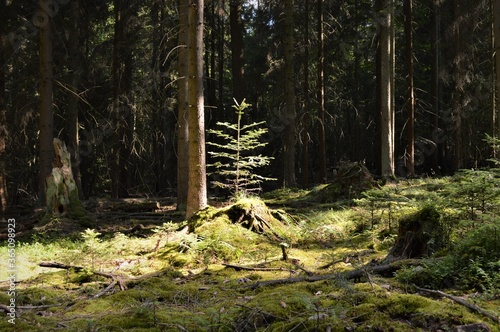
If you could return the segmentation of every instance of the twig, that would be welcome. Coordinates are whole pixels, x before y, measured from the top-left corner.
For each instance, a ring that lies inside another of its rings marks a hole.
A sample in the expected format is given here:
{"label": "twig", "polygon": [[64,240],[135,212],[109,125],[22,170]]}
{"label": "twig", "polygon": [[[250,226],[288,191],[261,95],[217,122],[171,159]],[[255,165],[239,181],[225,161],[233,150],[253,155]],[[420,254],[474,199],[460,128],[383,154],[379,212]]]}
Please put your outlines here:
{"label": "twig", "polygon": [[292,270],[283,268],[268,268],[258,267],[244,266],[232,264],[222,263],[223,266],[232,268],[238,271],[239,270],[261,271],[282,271],[293,272]]}
{"label": "twig", "polygon": [[[112,279],[112,283],[105,288],[105,291],[104,290],[100,292],[94,297],[98,297],[104,295],[100,293],[109,291],[117,283],[122,291],[127,289],[127,287],[121,276],[106,272],[96,271],[91,270],[90,272],[94,274]],[[42,267],[57,268],[69,270],[67,269],[73,269],[78,272],[79,271],[84,270],[84,267],[78,266],[69,265],[57,262],[40,262],[38,265]]]}
{"label": "twig", "polygon": [[472,310],[478,313],[491,319],[496,323],[500,325],[500,317],[489,312],[474,304],[468,302],[462,298],[448,294],[438,290],[434,290],[423,288],[413,285],[418,291],[426,292],[430,294],[436,295],[447,298]]}
{"label": "twig", "polygon": [[116,282],[115,280],[111,280],[113,281],[105,288],[95,295],[94,294],[93,298],[98,298],[105,294],[106,293],[114,288],[116,284]]}

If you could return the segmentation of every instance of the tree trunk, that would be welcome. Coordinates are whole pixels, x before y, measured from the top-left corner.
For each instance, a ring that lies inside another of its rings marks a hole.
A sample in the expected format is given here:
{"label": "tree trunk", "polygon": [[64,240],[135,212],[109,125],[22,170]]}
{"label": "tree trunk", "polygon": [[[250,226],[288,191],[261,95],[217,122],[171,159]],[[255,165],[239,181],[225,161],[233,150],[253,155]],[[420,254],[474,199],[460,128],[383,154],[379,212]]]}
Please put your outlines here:
{"label": "tree trunk", "polygon": [[39,199],[42,206],[46,204],[46,197],[45,195],[46,189],[45,185],[47,176],[51,173],[52,168],[53,150],[53,110],[52,106],[53,100],[53,49],[51,25],[51,20],[47,14],[43,10],[45,3],[43,0],[39,0],[38,5],[38,11],[39,15],[35,15],[39,20],[35,23],[39,30],[40,44],[39,42],[40,72],[40,85],[39,89],[40,99],[39,132],[40,158],[39,163],[40,167],[39,172]]}
{"label": "tree trunk", "polygon": [[321,183],[327,183],[326,160],[325,126],[325,108],[324,85],[324,44],[323,21],[323,0],[318,0],[317,5],[318,17],[317,26],[318,48],[318,64],[317,73],[318,77],[317,88],[318,115],[319,123],[318,129],[319,151],[319,174]]}
{"label": "tree trunk", "polygon": [[393,98],[393,86],[392,82],[393,72],[393,52],[392,29],[392,14],[393,0],[382,0],[382,10],[380,13],[380,103],[380,115],[381,159],[381,175],[386,178],[394,177],[394,121]]}
{"label": "tree trunk", "polygon": [[[6,64],[7,59],[6,55],[7,39],[5,33],[5,27],[2,23],[0,26],[0,63],[3,65],[0,65],[0,218],[6,215],[7,209],[8,194],[7,181],[7,169],[6,165],[7,161],[6,154],[6,141],[8,136],[7,119],[7,105],[5,85],[7,65]],[[5,0],[0,0],[0,11],[6,11],[6,4]]]}
{"label": "tree trunk", "polygon": [[188,149],[189,166],[188,187],[188,192],[186,214],[186,218],[190,218],[193,214],[207,206],[206,170],[205,153],[204,103],[203,84],[203,25],[204,0],[192,0],[189,7],[188,18],[189,41],[188,46],[188,126],[189,130]]}
{"label": "tree trunk", "polygon": [[115,18],[114,35],[114,45],[112,71],[113,79],[113,100],[112,111],[114,127],[111,168],[111,174],[112,198],[128,197],[128,190],[130,186],[132,171],[130,168],[131,145],[133,125],[132,127],[133,114],[131,105],[132,65],[133,61],[130,43],[132,38],[133,22],[132,16],[135,9],[134,4],[128,1],[118,0],[114,0],[114,12]]}
{"label": "tree trunk", "polygon": [[454,50],[453,69],[454,88],[452,98],[452,113],[454,121],[454,134],[455,138],[454,147],[454,166],[455,170],[461,169],[464,165],[463,161],[462,146],[462,124],[463,102],[465,80],[464,79],[464,53],[461,29],[462,21],[462,5],[461,0],[454,0],[453,3],[454,12],[453,45]]}
{"label": "tree trunk", "polygon": [[304,61],[303,65],[304,75],[303,91],[304,95],[304,109],[302,119],[302,164],[301,168],[302,172],[302,186],[305,188],[309,187],[309,180],[310,176],[309,171],[309,159],[310,129],[310,114],[309,116],[310,109],[309,86],[309,16],[310,6],[309,0],[304,0]]}
{"label": "tree trunk", "polygon": [[405,18],[406,51],[407,81],[407,114],[407,157],[408,159],[407,164],[408,174],[411,178],[415,175],[414,148],[414,108],[415,104],[413,78],[413,42],[412,19],[412,0],[405,0],[404,4]]}
{"label": "tree trunk", "polygon": [[79,47],[79,35],[80,13],[80,0],[73,0],[71,3],[71,16],[69,42],[69,49],[70,55],[69,62],[70,76],[69,80],[70,88],[68,99],[68,113],[69,117],[68,122],[68,128],[69,146],[71,153],[71,160],[72,170],[75,182],[78,189],[79,199],[83,198],[83,194],[81,184],[80,162],[79,139],[79,109],[78,105],[79,99],[79,78],[82,72],[80,59],[81,57]]}
{"label": "tree trunk", "polygon": [[177,210],[184,211],[186,208],[188,192],[188,176],[189,172],[188,157],[188,139],[189,135],[188,126],[188,63],[188,52],[187,47],[189,34],[188,29],[188,20],[189,0],[181,0],[179,7],[179,52],[178,69],[179,73],[178,86],[178,117],[177,128],[178,132],[177,153]]}
{"label": "tree trunk", "polygon": [[241,18],[242,2],[241,0],[230,0],[230,30],[231,38],[232,68],[232,74],[233,96],[239,104],[246,96],[244,74],[244,45],[243,40],[244,26]]}
{"label": "tree trunk", "polygon": [[432,165],[434,172],[439,172],[442,141],[441,130],[439,126],[440,110],[440,82],[439,75],[441,52],[440,39],[441,41],[440,6],[438,0],[432,0],[432,7],[433,14],[432,19],[432,31],[433,35],[432,42],[432,56],[433,60],[431,65],[432,71],[432,105],[433,113],[432,118],[433,128],[432,139],[436,148],[432,156]]}
{"label": "tree trunk", "polygon": [[[494,49],[495,87],[495,99],[493,113],[493,117],[496,121],[493,122],[493,137],[499,138],[500,134],[500,0],[493,0],[493,33]],[[497,151],[493,151],[497,156]]]}
{"label": "tree trunk", "polygon": [[285,34],[284,38],[285,48],[285,99],[284,122],[285,127],[284,136],[284,144],[283,148],[284,152],[284,187],[296,187],[295,164],[296,127],[295,92],[294,61],[294,24],[293,20],[294,4],[294,0],[285,0]]}
{"label": "tree trunk", "polygon": [[[217,114],[220,113],[223,115],[224,105],[223,107],[224,85],[224,66],[225,60],[224,56],[225,44],[225,35],[224,12],[224,0],[218,0],[218,17],[217,21],[218,29],[218,39],[217,43],[218,53],[218,103],[218,110]],[[221,115],[218,115],[217,119],[222,119]]]}

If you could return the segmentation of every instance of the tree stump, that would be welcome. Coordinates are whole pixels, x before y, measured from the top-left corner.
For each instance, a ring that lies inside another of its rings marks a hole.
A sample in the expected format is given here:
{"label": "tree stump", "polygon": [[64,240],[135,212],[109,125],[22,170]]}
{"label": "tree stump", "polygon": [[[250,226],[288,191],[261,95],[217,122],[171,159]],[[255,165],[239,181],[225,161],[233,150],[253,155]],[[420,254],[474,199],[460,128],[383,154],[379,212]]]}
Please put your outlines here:
{"label": "tree stump", "polygon": [[90,220],[85,209],[79,199],[77,186],[72,174],[71,161],[71,156],[67,149],[65,144],[59,138],[54,138],[53,143],[55,156],[52,165],[52,172],[46,179],[46,210],[48,214],[58,216],[68,215],[70,217],[79,221],[81,225],[90,226]]}
{"label": "tree stump", "polygon": [[399,224],[398,236],[395,244],[389,253],[389,257],[400,258],[398,259],[419,258],[429,256],[445,246],[445,230],[441,222],[441,217],[435,206],[425,206],[415,213],[401,220]]}

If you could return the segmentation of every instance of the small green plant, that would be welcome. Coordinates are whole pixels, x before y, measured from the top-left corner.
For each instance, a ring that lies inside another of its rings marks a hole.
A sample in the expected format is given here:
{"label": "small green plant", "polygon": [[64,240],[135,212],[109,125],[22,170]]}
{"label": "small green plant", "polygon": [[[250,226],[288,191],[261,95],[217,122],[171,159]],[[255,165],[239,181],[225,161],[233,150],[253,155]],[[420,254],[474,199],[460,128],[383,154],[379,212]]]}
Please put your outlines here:
{"label": "small green plant", "polygon": [[97,257],[100,257],[104,254],[105,246],[102,241],[99,237],[102,234],[93,229],[87,229],[81,233],[82,237],[84,241],[84,246],[82,252],[86,254],[90,257],[91,268],[93,269],[97,261]]}
{"label": "small green plant", "polygon": [[270,181],[275,179],[256,174],[254,169],[269,165],[273,158],[268,156],[256,155],[254,150],[264,147],[268,144],[260,140],[263,134],[267,133],[267,129],[262,127],[266,121],[256,122],[246,125],[242,125],[242,117],[246,109],[251,106],[243,100],[240,104],[235,99],[235,105],[232,107],[236,109],[237,122],[233,124],[226,122],[217,122],[217,126],[221,127],[222,129],[207,131],[216,136],[224,143],[206,142],[219,151],[209,151],[208,153],[219,161],[209,165],[216,170],[213,172],[225,180],[215,180],[211,182],[216,186],[230,190],[234,196],[238,196],[241,192],[246,193],[260,190],[260,184],[265,181]]}

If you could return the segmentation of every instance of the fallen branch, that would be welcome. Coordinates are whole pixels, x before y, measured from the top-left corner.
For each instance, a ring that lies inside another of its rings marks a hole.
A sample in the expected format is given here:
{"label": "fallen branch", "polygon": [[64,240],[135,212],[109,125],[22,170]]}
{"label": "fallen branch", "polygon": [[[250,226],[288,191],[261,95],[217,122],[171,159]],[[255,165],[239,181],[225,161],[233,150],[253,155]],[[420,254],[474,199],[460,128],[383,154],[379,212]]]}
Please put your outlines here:
{"label": "fallen branch", "polygon": [[[110,273],[103,272],[90,270],[90,272],[96,275],[102,276],[104,277],[111,278],[113,282],[112,283],[113,287],[107,286],[105,289],[108,291],[112,289],[117,282],[121,291],[127,289],[124,281],[122,276]],[[73,269],[77,272],[84,270],[84,267],[78,266],[69,265],[57,262],[41,262],[38,264],[42,267],[57,268],[69,270],[67,269]]]}
{"label": "fallen branch", "polygon": [[272,268],[256,267],[246,266],[231,264],[224,263],[223,266],[235,269],[237,271],[241,270],[258,271],[284,271],[293,272],[292,270],[284,268]]}
{"label": "fallen branch", "polygon": [[498,316],[485,310],[478,306],[474,304],[468,303],[465,299],[455,296],[446,293],[438,290],[434,290],[423,288],[413,285],[418,291],[425,292],[431,294],[436,295],[447,298],[472,310],[482,315],[491,319],[496,323],[500,325],[500,316]]}
{"label": "fallen branch", "polygon": [[355,270],[343,272],[321,275],[312,275],[281,279],[277,279],[257,282],[249,286],[252,290],[261,287],[282,284],[287,284],[299,282],[313,282],[338,278],[350,280],[351,279],[359,279],[369,273],[373,273],[383,275],[391,275],[396,271],[407,266],[413,266],[421,264],[422,260],[416,259],[405,259],[407,260],[402,260],[383,265],[371,266],[364,266]]}

